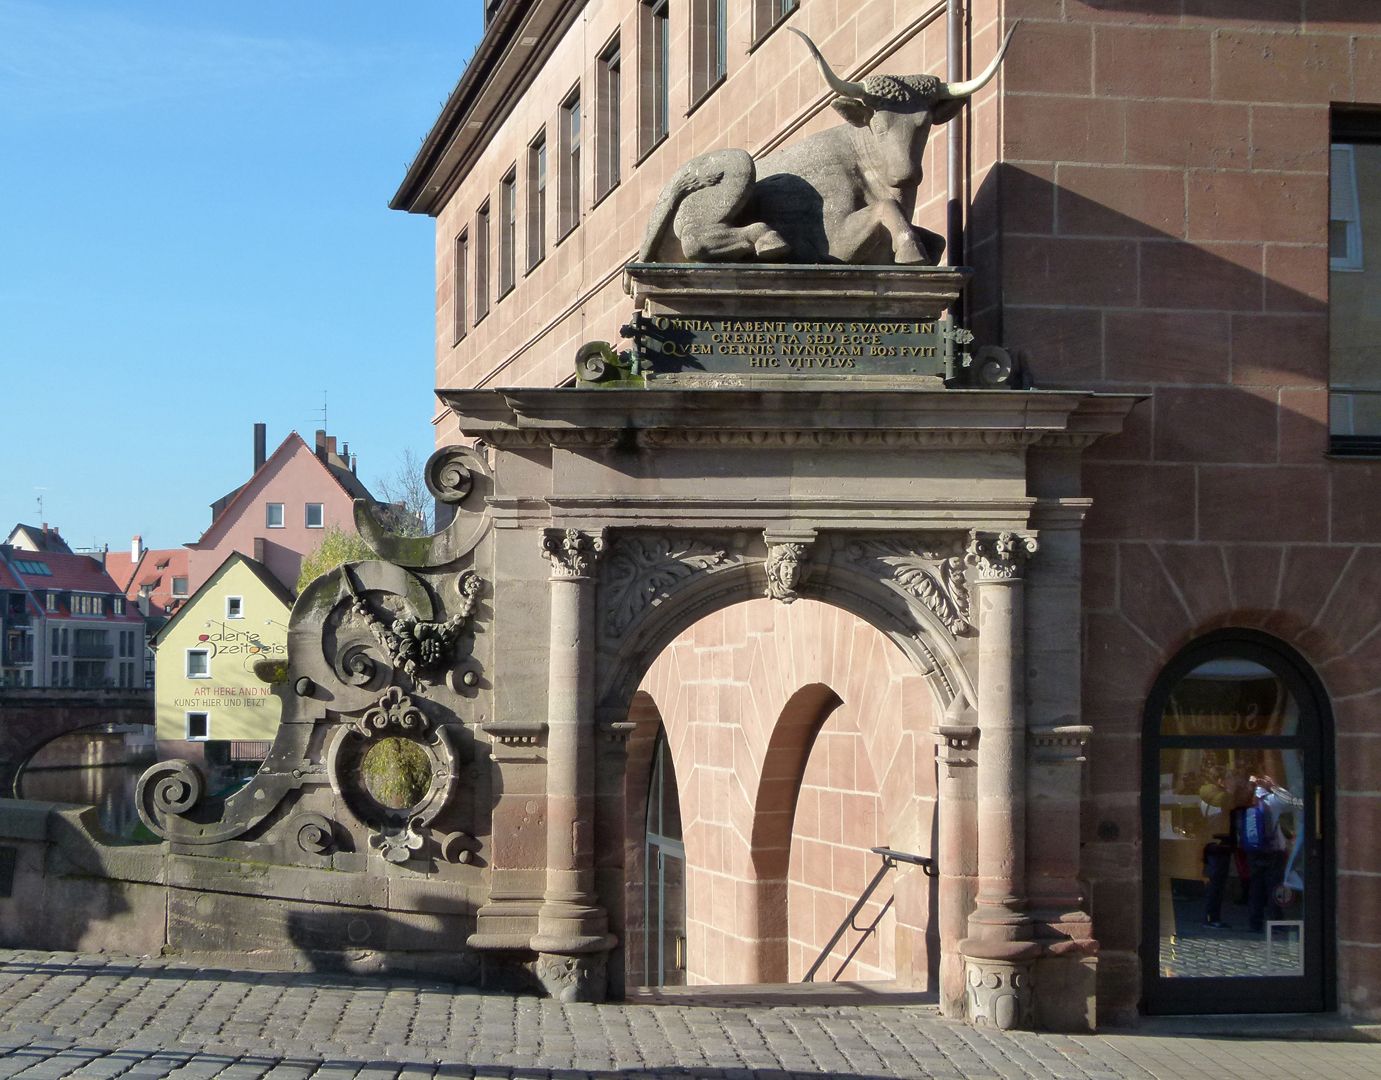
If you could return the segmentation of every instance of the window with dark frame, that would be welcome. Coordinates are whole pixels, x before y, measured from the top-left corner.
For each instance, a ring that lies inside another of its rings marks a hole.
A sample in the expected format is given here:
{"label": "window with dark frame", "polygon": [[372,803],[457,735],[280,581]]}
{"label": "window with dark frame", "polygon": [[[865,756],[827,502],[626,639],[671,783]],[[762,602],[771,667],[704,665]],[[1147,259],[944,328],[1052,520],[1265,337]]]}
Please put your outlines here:
{"label": "window with dark frame", "polygon": [[790,14],[799,8],[799,0],[754,0],[753,17],[753,39],[754,45],[758,44]]}
{"label": "window with dark frame", "polygon": [[209,714],[205,712],[189,712],[185,713],[186,723],[186,741],[204,741],[209,740]]}
{"label": "window with dark frame", "polygon": [[690,98],[692,105],[697,104],[723,80],[727,69],[727,23],[726,0],[691,0]]}
{"label": "window with dark frame", "polygon": [[516,165],[511,167],[500,181],[499,230],[499,278],[498,291],[500,299],[514,288],[516,274]]}
{"label": "window with dark frame", "polygon": [[597,69],[596,103],[598,111],[598,123],[596,135],[596,168],[595,197],[600,199],[620,183],[621,109],[621,63],[620,40],[617,33],[600,54]]}
{"label": "window with dark frame", "polygon": [[468,250],[468,230],[462,230],[456,238],[454,248],[453,291],[454,341],[458,342],[465,337],[467,329],[466,313]]}
{"label": "window with dark frame", "polygon": [[488,279],[489,257],[489,235],[490,207],[487,199],[477,211],[475,222],[474,319],[477,324],[488,314],[489,308]]}
{"label": "window with dark frame", "polygon": [[643,0],[639,8],[639,47],[638,92],[639,157],[644,156],[668,135],[670,120],[670,51],[669,0]]}
{"label": "window with dark frame", "polygon": [[529,145],[527,164],[527,264],[529,271],[541,262],[545,256],[547,205],[547,145],[545,125]]}
{"label": "window with dark frame", "polygon": [[581,209],[581,183],[580,176],[581,160],[582,122],[580,93],[578,87],[562,102],[560,125],[562,165],[561,176],[560,234],[564,236],[579,224]]}
{"label": "window with dark frame", "polygon": [[1381,355],[1374,345],[1381,333],[1381,312],[1370,299],[1381,287],[1381,193],[1381,112],[1374,110],[1337,109],[1332,116],[1328,234],[1329,256],[1329,452],[1334,455],[1381,457]]}

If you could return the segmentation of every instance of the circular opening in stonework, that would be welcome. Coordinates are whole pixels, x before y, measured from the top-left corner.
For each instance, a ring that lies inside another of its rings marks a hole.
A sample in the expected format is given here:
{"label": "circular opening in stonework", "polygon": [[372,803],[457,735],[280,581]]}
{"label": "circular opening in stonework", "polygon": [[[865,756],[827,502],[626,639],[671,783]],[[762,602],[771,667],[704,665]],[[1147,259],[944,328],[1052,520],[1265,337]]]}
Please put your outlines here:
{"label": "circular opening in stonework", "polygon": [[370,796],[386,808],[403,811],[420,803],[429,791],[432,778],[432,766],[428,756],[416,742],[405,738],[391,737],[382,740],[367,751],[360,764],[360,772],[363,783]]}

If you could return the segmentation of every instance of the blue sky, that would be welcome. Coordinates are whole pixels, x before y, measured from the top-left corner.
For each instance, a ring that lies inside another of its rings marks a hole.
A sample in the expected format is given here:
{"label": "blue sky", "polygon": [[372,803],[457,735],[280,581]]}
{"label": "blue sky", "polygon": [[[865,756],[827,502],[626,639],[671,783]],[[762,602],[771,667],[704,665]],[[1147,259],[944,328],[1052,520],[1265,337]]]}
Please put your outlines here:
{"label": "blue sky", "polygon": [[473,0],[415,0],[405,5],[350,0],[109,2],[0,0],[0,408],[6,452],[0,472],[0,527],[38,520],[37,498],[71,544],[126,547],[135,532],[151,547],[194,541],[209,523],[208,504],[246,479],[252,466],[252,425],[267,422],[270,450],[295,428],[310,442],[328,391],[328,428],[356,452],[366,484],[395,471],[407,447],[424,459],[431,449],[433,401],[433,222],[386,209],[388,201],[481,35],[481,4]]}

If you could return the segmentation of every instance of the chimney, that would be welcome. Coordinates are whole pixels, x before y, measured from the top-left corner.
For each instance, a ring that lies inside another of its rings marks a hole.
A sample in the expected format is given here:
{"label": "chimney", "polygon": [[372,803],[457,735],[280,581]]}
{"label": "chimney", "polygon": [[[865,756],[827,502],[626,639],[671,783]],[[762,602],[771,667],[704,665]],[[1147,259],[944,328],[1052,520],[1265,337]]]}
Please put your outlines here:
{"label": "chimney", "polygon": [[315,433],[315,452],[317,457],[325,463],[326,459],[327,435],[325,429],[317,429]]}
{"label": "chimney", "polygon": [[136,533],[132,538],[131,547],[131,560],[132,564],[137,564],[142,555],[143,551],[142,536]]}
{"label": "chimney", "polygon": [[349,461],[349,465],[352,475],[357,475],[357,456],[352,456]]}
{"label": "chimney", "polygon": [[265,556],[265,538],[256,536],[253,540],[253,557],[256,562],[263,563]]}
{"label": "chimney", "polygon": [[261,422],[254,425],[254,469],[256,473],[266,462],[266,424]]}

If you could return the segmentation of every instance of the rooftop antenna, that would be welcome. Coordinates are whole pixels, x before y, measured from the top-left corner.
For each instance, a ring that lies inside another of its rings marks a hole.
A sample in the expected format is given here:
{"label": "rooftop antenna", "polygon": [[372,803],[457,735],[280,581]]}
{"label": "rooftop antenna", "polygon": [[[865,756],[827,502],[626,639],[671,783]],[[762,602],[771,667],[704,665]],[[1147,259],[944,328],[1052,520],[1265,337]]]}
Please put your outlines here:
{"label": "rooftop antenna", "polygon": [[328,430],[328,391],[323,389],[323,403],[321,409],[321,421],[323,431]]}
{"label": "rooftop antenna", "polygon": [[36,498],[39,521],[44,521],[44,496],[42,493],[47,490],[46,487],[39,487],[37,486],[33,489],[38,493]]}

